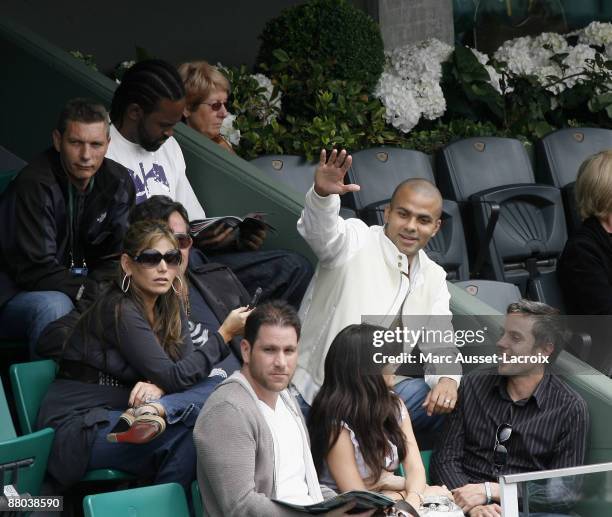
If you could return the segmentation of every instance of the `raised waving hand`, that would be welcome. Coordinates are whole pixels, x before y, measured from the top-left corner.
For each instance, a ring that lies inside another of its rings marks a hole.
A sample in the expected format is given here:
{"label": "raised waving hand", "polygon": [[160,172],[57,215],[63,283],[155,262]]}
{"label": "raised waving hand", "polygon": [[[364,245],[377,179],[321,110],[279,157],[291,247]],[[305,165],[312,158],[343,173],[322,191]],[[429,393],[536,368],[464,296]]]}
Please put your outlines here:
{"label": "raised waving hand", "polygon": [[358,184],[344,184],[344,178],[352,162],[352,157],[344,150],[338,152],[335,148],[327,160],[327,152],[323,149],[320,155],[320,160],[315,172],[314,185],[314,189],[317,194],[323,197],[333,194],[337,194],[342,195],[348,192],[355,192],[361,190]]}

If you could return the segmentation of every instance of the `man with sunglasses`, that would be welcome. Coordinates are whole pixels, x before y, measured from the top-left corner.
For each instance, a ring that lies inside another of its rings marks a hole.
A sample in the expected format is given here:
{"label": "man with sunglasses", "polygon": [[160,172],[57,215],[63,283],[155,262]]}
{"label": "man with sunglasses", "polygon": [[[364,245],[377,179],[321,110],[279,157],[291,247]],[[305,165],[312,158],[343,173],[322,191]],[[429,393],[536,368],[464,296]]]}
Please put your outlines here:
{"label": "man with sunglasses", "polygon": [[[447,485],[453,492],[455,500],[470,517],[500,517],[501,513],[499,487],[497,481],[498,475],[564,468],[583,464],[584,460],[589,417],[586,402],[545,365],[553,362],[567,340],[567,333],[560,323],[557,310],[539,302],[522,300],[508,306],[502,337],[497,341],[498,362],[496,370],[477,370],[465,376],[461,386],[456,410],[447,418],[443,432],[431,459],[430,474],[434,483]],[[545,487],[537,493],[530,492],[530,502],[543,504],[547,510],[552,506],[572,502],[572,486],[566,485],[553,491]]]}
{"label": "man with sunglasses", "polygon": [[108,113],[102,105],[86,99],[72,99],[65,105],[53,133],[53,146],[32,160],[9,185],[0,200],[0,219],[4,223],[0,238],[0,338],[28,339],[32,356],[39,336],[47,325],[70,311],[83,294],[85,284],[92,285],[92,279],[105,269],[114,268],[112,254],[118,255],[127,225],[127,215],[134,202],[134,188],[127,171],[123,166],[104,157],[109,141]]}

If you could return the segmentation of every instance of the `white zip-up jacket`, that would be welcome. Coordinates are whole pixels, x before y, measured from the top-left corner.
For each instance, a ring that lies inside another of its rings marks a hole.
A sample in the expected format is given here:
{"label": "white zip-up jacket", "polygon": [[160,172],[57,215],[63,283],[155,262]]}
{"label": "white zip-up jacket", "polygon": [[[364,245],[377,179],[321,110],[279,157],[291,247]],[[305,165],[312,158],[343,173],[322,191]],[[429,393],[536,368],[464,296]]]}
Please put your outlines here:
{"label": "white zip-up jacket", "polygon": [[[364,316],[384,316],[385,325],[390,325],[401,312],[404,325],[414,327],[415,319],[408,316],[440,315],[450,324],[449,296],[444,269],[435,263],[421,250],[414,259],[410,268],[408,259],[385,234],[382,226],[368,226],[359,219],[343,219],[339,217],[340,199],[338,195],[320,196],[311,188],[306,195],[304,209],[297,225],[298,231],[309,244],[319,260],[315,273],[304,298],[299,313],[302,323],[298,366],[292,383],[310,405],[323,382],[325,356],[335,336],[348,325],[361,323]],[[425,367],[425,380],[430,387],[435,386],[441,376],[434,364]],[[422,352],[434,351],[442,347],[448,352],[449,344],[422,342],[418,345]],[[460,375],[448,375],[449,368],[446,364],[444,376],[460,382]],[[461,373],[458,365],[452,373]],[[450,348],[455,353],[454,343]]]}

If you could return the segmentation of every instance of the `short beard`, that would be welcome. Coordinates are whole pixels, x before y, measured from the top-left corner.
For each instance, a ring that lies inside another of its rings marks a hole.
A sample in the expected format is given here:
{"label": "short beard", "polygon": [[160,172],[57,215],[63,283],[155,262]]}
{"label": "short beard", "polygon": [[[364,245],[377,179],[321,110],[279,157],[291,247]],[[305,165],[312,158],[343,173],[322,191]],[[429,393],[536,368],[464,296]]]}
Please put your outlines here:
{"label": "short beard", "polygon": [[165,142],[165,140],[161,142],[157,141],[151,141],[151,140],[144,127],[142,118],[139,122],[137,127],[139,143],[142,148],[149,152],[154,152],[158,150]]}

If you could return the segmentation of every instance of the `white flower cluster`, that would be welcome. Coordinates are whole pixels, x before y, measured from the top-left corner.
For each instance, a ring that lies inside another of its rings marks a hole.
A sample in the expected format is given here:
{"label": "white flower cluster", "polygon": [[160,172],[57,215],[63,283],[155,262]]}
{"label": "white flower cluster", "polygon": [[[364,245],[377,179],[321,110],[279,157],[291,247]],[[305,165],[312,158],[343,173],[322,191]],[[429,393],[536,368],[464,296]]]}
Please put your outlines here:
{"label": "white flower cluster", "polygon": [[568,47],[567,41],[561,35],[554,33],[543,33],[534,38],[529,36],[521,37],[506,41],[494,54],[494,58],[498,61],[505,62],[509,71],[516,75],[523,76],[535,74],[536,76],[540,70],[555,64],[549,60],[555,54],[567,51]]}
{"label": "white flower cluster", "polygon": [[259,73],[251,76],[256,80],[260,87],[265,89],[264,97],[266,101],[264,106],[257,108],[257,113],[260,119],[265,121],[267,125],[273,120],[277,118],[281,110],[281,94],[279,90],[273,98],[274,88],[270,79],[263,74]]}
{"label": "white flower cluster", "polygon": [[595,21],[593,21],[586,27],[578,31],[579,42],[584,44],[604,47],[608,50],[608,46],[612,44],[612,23],[606,23]]}
{"label": "white flower cluster", "polygon": [[229,113],[224,119],[220,129],[220,134],[234,146],[236,146],[239,144],[241,135],[240,130],[234,127],[234,122],[237,116]]}
{"label": "white flower cluster", "polygon": [[[526,36],[507,41],[495,52],[494,56],[496,60],[506,63],[508,71],[519,76],[535,75],[539,83],[553,93],[558,94],[582,81],[584,77],[571,77],[584,71],[587,59],[594,59],[596,53],[595,49],[585,43],[580,43],[574,46],[570,46],[562,35],[554,33],[543,33],[536,37]],[[557,63],[551,59],[553,55],[566,52],[568,56],[564,58],[563,63],[568,67],[564,72]],[[551,84],[550,75],[564,80]]]}
{"label": "white flower cluster", "polygon": [[386,53],[387,65],[378,82],[374,95],[380,99],[386,108],[385,120],[404,133],[409,132],[418,122],[422,116],[429,120],[433,120],[443,115],[446,110],[446,102],[440,84],[442,73],[442,63],[448,59],[453,51],[452,47],[434,38],[396,48]]}

